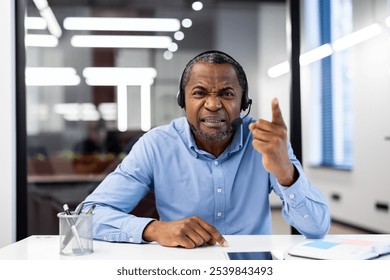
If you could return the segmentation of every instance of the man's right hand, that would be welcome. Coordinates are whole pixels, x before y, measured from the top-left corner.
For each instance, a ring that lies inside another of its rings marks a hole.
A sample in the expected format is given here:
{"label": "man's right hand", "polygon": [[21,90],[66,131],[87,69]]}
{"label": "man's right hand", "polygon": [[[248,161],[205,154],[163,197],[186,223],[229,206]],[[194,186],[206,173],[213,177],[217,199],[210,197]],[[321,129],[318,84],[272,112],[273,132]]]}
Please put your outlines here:
{"label": "man's right hand", "polygon": [[213,245],[217,243],[224,247],[228,246],[227,242],[214,226],[211,225],[198,217],[195,216],[171,222],[153,221],[148,224],[143,233],[143,240],[151,242],[152,241],[156,241],[163,246],[176,247],[193,248],[202,246],[206,244]]}

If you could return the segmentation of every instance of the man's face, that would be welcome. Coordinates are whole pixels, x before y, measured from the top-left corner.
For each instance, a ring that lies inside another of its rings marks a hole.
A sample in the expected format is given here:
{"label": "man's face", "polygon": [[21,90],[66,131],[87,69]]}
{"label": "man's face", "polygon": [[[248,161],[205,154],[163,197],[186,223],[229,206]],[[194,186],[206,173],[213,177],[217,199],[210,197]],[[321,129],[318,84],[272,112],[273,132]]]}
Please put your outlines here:
{"label": "man's face", "polygon": [[214,64],[199,62],[193,66],[188,84],[185,87],[185,105],[187,119],[195,136],[198,141],[205,141],[209,143],[216,143],[226,139],[234,133],[230,123],[235,119],[239,117],[242,97],[242,91],[234,68],[229,64]]}

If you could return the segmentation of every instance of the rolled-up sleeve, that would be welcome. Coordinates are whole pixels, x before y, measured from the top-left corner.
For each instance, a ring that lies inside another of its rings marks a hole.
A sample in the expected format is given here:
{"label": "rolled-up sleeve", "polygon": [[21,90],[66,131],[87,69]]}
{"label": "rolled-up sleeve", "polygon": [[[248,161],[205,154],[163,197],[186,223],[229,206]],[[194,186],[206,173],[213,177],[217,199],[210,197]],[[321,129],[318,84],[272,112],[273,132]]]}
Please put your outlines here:
{"label": "rolled-up sleeve", "polygon": [[299,165],[296,166],[299,173],[299,176],[296,182],[292,185],[288,187],[283,186],[276,182],[275,192],[279,194],[283,202],[282,213],[285,220],[302,234],[308,238],[323,238],[328,233],[330,226],[330,215],[327,202],[321,192],[307,179]]}
{"label": "rolled-up sleeve", "polygon": [[143,197],[150,191],[151,179],[150,162],[151,158],[147,153],[142,137],[134,147],[132,151],[115,170],[104,179],[93,193],[88,196],[84,202],[84,209],[87,209],[93,205],[95,205],[93,221],[94,226],[93,231],[95,239],[113,242],[120,242],[143,243],[142,236],[144,229],[153,219],[139,217],[129,214],[136,206]]}

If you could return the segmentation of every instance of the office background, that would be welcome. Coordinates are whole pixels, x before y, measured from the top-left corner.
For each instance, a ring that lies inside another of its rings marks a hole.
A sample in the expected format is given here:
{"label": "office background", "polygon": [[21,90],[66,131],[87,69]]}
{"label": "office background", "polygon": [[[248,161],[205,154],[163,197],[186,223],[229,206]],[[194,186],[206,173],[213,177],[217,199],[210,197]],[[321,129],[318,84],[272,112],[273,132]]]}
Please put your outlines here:
{"label": "office background", "polygon": [[[301,60],[303,164],[307,175],[328,197],[333,219],[375,232],[389,232],[390,177],[389,173],[390,137],[389,31],[386,20],[389,15],[389,4],[387,0],[333,1],[301,1],[302,44],[301,54],[310,54],[309,50],[325,50],[321,58],[305,64]],[[256,117],[270,118],[270,102],[273,97],[279,97],[286,122],[290,123],[290,76],[285,66],[288,59],[286,32],[286,3],[282,1],[206,1],[200,12],[191,11],[189,7],[160,7],[155,14],[161,17],[172,17],[172,11],[180,11],[178,17],[192,17],[193,26],[182,31],[188,36],[178,43],[178,50],[169,61],[164,56],[164,51],[120,48],[110,63],[121,67],[148,66],[157,68],[157,74],[151,87],[151,118],[149,124],[142,121],[140,89],[126,87],[129,98],[126,126],[121,134],[127,142],[148,127],[163,124],[182,114],[175,102],[178,81],[182,68],[191,57],[205,49],[215,48],[228,52],[240,61],[247,73],[250,86],[250,95],[254,102],[251,114]],[[49,221],[36,216],[57,211],[62,199],[78,201],[108,171],[63,171],[41,171],[46,160],[41,156],[56,155],[71,156],[71,149],[86,136],[89,128],[99,128],[99,122],[66,120],[64,113],[52,109],[60,104],[89,104],[104,94],[111,96],[97,103],[114,103],[117,92],[114,87],[105,88],[91,87],[82,82],[80,86],[52,87],[27,85],[26,90],[26,163],[35,163],[26,167],[28,177],[17,180],[26,182],[25,200],[34,202],[29,204],[29,224],[25,225],[30,233],[50,233],[51,228],[43,228]],[[18,171],[16,158],[17,144],[15,115],[23,106],[17,102],[15,24],[15,1],[1,1],[0,6],[0,33],[7,44],[0,45],[1,66],[0,81],[4,93],[0,95],[0,126],[3,132],[0,138],[4,156],[0,164],[1,185],[0,190],[0,205],[2,205],[0,247],[17,240],[17,193],[16,188]],[[83,79],[82,69],[97,63],[87,49],[72,48],[69,44],[71,32],[64,30],[57,48],[26,47],[26,67],[76,65],[78,75]],[[92,13],[88,7],[74,7],[64,4],[55,6],[62,1],[48,1],[61,24],[65,16],[83,16]],[[337,50],[336,39],[372,26],[369,33],[375,35],[343,50]],[[70,184],[58,188],[58,182],[48,181],[48,175],[70,175],[92,175],[92,180]],[[33,1],[26,1],[26,16],[40,16]],[[119,132],[118,119],[104,122],[111,131]],[[278,207],[278,201],[273,197],[273,207]],[[107,5],[105,11],[114,12]],[[44,108],[38,115],[36,108]],[[41,197],[51,197],[47,201]],[[147,5],[151,1],[142,1]],[[50,141],[48,134],[54,139]]]}

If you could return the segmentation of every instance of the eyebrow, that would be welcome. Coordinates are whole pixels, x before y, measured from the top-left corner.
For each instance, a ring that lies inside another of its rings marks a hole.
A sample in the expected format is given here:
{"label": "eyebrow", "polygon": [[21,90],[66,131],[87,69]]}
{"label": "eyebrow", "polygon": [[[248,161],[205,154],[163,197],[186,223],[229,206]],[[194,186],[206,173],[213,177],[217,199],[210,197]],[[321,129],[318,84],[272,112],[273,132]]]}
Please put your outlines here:
{"label": "eyebrow", "polygon": [[192,88],[190,89],[192,90],[196,89],[200,89],[206,91],[208,90],[204,87],[199,85],[197,85]]}
{"label": "eyebrow", "polygon": [[[219,90],[217,91],[219,92],[229,90],[235,91],[234,88],[235,87],[229,86],[223,88]],[[208,91],[206,87],[205,89],[205,87],[200,85],[198,85],[194,86],[191,90],[198,89],[205,90],[203,91]]]}

